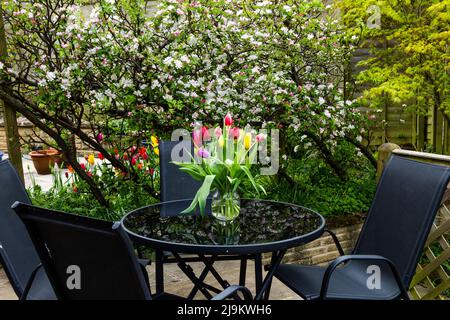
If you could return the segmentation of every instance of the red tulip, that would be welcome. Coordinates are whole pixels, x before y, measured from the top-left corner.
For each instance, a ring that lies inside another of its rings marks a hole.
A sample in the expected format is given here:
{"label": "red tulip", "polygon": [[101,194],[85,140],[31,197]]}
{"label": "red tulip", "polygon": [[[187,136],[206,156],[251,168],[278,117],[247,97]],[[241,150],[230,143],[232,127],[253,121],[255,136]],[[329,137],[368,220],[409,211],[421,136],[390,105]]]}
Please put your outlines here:
{"label": "red tulip", "polygon": [[153,175],[155,170],[152,168],[151,167],[149,171],[150,175]]}
{"label": "red tulip", "polygon": [[202,129],[202,137],[203,141],[209,141],[211,138],[210,134],[207,128],[208,127],[203,126]]}
{"label": "red tulip", "polygon": [[142,160],[147,160],[148,159],[148,155],[145,151],[145,153],[141,154],[141,157],[144,159]]}
{"label": "red tulip", "polygon": [[233,120],[229,112],[225,117],[225,125],[227,126],[231,126],[233,124]]}
{"label": "red tulip", "polygon": [[83,163],[81,163],[80,166],[83,170],[86,170],[86,165]]}
{"label": "red tulip", "polygon": [[136,165],[137,159],[136,161],[136,157],[132,157],[131,162],[132,165]]}
{"label": "red tulip", "polygon": [[100,160],[104,160],[104,157],[102,153],[100,153],[99,152],[98,157]]}
{"label": "red tulip", "polygon": [[143,156],[141,155],[146,154],[146,148],[145,147],[141,147],[139,150],[140,155]]}

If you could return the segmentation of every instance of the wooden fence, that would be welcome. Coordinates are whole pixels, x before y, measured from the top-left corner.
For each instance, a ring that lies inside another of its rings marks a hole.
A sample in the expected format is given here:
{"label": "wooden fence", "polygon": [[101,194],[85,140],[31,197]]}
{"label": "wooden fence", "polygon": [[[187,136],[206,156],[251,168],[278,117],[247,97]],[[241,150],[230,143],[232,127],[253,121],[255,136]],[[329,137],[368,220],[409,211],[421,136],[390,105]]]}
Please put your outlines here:
{"label": "wooden fence", "polygon": [[442,112],[431,107],[427,115],[420,115],[406,111],[403,107],[391,105],[385,107],[378,120],[385,123],[382,129],[376,133],[373,144],[378,146],[384,143],[394,143],[407,148],[421,151],[425,150],[439,154],[450,154],[450,139],[449,122]]}
{"label": "wooden fence", "polygon": [[[423,257],[417,267],[416,273],[412,280],[410,287],[410,294],[413,299],[427,300],[436,299],[449,299],[442,295],[443,292],[450,290],[450,247],[449,243],[450,239],[450,183],[444,196],[436,218],[432,227],[425,246]],[[450,166],[450,156],[405,150],[401,149],[398,145],[387,143],[379,147],[378,177],[381,173],[384,162],[388,159],[391,154],[395,154],[410,158],[414,160]]]}

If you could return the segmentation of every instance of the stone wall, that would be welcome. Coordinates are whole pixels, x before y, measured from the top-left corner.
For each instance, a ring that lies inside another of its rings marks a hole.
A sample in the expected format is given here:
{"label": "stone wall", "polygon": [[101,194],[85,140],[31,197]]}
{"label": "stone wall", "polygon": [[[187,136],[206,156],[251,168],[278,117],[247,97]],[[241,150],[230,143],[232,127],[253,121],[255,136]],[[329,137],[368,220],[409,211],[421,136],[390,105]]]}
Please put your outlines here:
{"label": "stone wall", "polygon": [[[323,236],[310,243],[288,250],[283,260],[283,263],[294,263],[308,265],[328,265],[333,260],[340,256],[331,236],[327,232]],[[349,254],[354,247],[358,238],[363,223],[359,223],[351,225],[337,228],[328,228],[336,234],[341,244],[345,254]],[[270,263],[270,254],[266,254],[263,259],[265,264]]]}
{"label": "stone wall", "polygon": [[[21,143],[23,144],[27,141],[30,136],[34,137],[37,133],[41,137],[47,140],[49,139],[47,135],[38,130],[34,130],[32,124],[27,120],[21,117],[18,120],[18,125],[19,135],[22,139]],[[7,145],[6,132],[3,121],[1,113],[0,114],[0,150],[6,153],[7,151]],[[76,145],[78,153],[82,155],[86,153],[91,151],[78,139],[76,139]],[[82,130],[86,132],[86,133],[90,133],[88,128]],[[27,151],[24,147],[21,152],[26,153]]]}

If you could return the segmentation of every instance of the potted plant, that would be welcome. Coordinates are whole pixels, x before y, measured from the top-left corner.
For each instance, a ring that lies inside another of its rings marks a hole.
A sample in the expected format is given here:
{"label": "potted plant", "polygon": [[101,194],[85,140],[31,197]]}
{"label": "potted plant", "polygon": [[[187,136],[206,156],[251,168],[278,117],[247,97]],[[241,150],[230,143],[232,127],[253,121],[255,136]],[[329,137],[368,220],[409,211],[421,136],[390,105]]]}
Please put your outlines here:
{"label": "potted plant", "polygon": [[55,162],[55,158],[58,154],[58,150],[52,149],[45,149],[43,150],[35,150],[30,152],[29,154],[33,162],[35,168],[38,174],[43,175],[52,173],[51,172],[51,168],[54,167]]}
{"label": "potted plant", "polygon": [[193,130],[194,154],[189,162],[181,162],[173,161],[183,171],[187,173],[197,180],[204,182],[197,192],[190,206],[181,213],[189,213],[195,210],[198,206],[202,215],[204,215],[207,198],[212,191],[213,195],[211,206],[213,216],[222,221],[233,221],[240,213],[240,201],[239,192],[245,181],[249,182],[258,195],[260,191],[265,192],[264,188],[256,182],[250,170],[256,156],[258,143],[266,137],[262,134],[256,135],[236,127],[232,127],[233,121],[232,116],[228,113],[224,120],[223,129],[217,126],[212,133],[205,127],[197,128]]}

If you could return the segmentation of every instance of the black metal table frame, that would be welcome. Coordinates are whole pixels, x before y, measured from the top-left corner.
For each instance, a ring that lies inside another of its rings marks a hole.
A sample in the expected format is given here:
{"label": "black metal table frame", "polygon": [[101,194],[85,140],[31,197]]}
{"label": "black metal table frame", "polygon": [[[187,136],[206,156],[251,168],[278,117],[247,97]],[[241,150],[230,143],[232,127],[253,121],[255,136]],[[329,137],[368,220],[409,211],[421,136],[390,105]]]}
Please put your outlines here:
{"label": "black metal table frame", "polygon": [[[155,266],[156,294],[164,293],[164,263],[177,263],[180,268],[193,283],[194,287],[187,298],[193,299],[199,290],[209,300],[212,296],[209,291],[217,293],[220,292],[230,284],[221,277],[213,265],[216,261],[237,260],[241,261],[239,281],[241,285],[245,285],[247,262],[250,258],[255,260],[255,283],[256,287],[255,300],[269,299],[271,285],[274,274],[278,267],[281,263],[287,249],[302,245],[318,238],[323,234],[325,227],[325,219],[318,213],[308,209],[316,214],[321,220],[320,226],[312,232],[292,238],[269,243],[255,244],[248,244],[232,246],[216,245],[212,246],[169,242],[144,237],[133,232],[124,227],[130,237],[136,244],[149,247],[155,250]],[[267,271],[266,277],[262,278],[262,254],[267,252],[272,254],[270,263],[263,268]],[[204,282],[205,278],[210,272],[223,288],[222,290],[214,287]],[[204,267],[199,277],[195,274],[188,262],[202,262]],[[123,226],[128,215],[122,218],[121,222]],[[164,252],[170,253],[172,257],[165,256]],[[179,254],[186,254],[191,256],[186,257]],[[133,215],[134,211],[129,213]]]}
{"label": "black metal table frame", "polygon": [[[194,256],[182,257],[178,252],[171,252],[172,257],[166,257],[163,251],[156,251],[155,258],[155,269],[156,295],[164,293],[164,263],[177,263],[178,266],[194,285],[187,298],[191,301],[199,291],[209,300],[214,296],[210,292],[218,294],[230,285],[227,281],[223,279],[214,267],[213,264],[218,261],[240,260],[240,264],[239,285],[245,286],[246,280],[247,260],[255,260],[255,287],[256,291],[255,300],[266,300],[269,298],[272,279],[275,272],[281,262],[286,250],[272,252],[271,263],[263,267],[268,272],[263,280],[262,254],[230,255],[212,255],[208,256],[201,254]],[[203,262],[204,268],[198,277],[188,263],[190,262]],[[213,276],[222,287],[222,290],[204,282],[205,278],[210,272]],[[240,299],[236,295],[234,299]]]}
{"label": "black metal table frame", "polygon": [[[161,251],[156,251],[155,258],[155,268],[156,294],[164,293],[164,264],[169,263],[176,263],[185,275],[190,279],[194,286],[187,298],[192,300],[199,291],[208,299],[212,298],[211,292],[216,293],[220,293],[224,289],[230,285],[227,280],[224,280],[214,266],[215,262],[220,261],[241,260],[240,266],[239,285],[245,285],[246,277],[247,261],[251,259],[255,259],[255,282],[258,291],[262,284],[262,262],[260,254],[250,255],[209,255],[199,254],[195,256],[191,255],[187,256],[182,256],[176,252],[170,252],[172,257],[168,257]],[[204,282],[205,278],[210,272],[223,289],[216,288],[211,285]],[[204,268],[198,277],[192,268],[189,264],[192,262],[203,262]]]}

